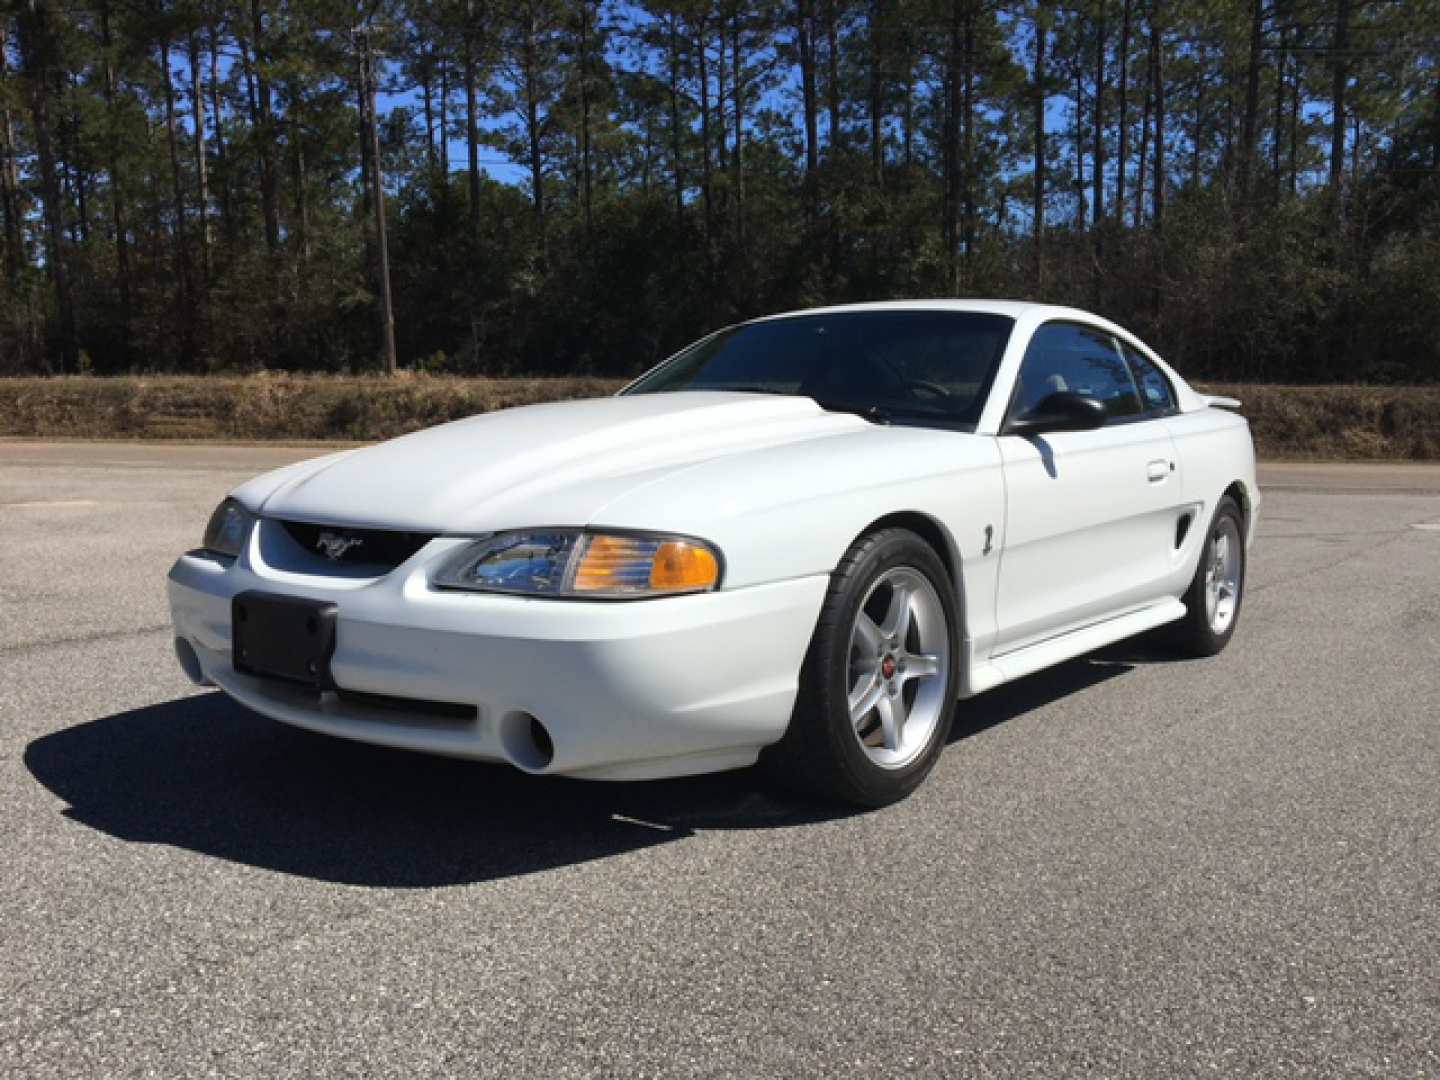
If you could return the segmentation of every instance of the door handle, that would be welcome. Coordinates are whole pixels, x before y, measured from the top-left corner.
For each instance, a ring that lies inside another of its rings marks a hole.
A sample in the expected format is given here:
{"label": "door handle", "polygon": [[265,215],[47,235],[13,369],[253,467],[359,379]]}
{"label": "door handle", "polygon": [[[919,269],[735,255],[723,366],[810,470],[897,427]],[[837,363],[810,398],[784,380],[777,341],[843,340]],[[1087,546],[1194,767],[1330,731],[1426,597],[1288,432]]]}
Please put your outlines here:
{"label": "door handle", "polygon": [[1170,461],[1163,459],[1158,459],[1149,462],[1147,466],[1147,477],[1150,482],[1159,482],[1164,480],[1173,469],[1173,465]]}

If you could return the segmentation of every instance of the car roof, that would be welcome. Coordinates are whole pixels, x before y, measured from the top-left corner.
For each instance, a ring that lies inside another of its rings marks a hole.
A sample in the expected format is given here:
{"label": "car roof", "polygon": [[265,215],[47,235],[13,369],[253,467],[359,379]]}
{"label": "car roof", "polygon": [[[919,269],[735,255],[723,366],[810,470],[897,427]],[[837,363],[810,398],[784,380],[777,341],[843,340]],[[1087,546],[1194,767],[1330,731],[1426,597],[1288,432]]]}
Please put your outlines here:
{"label": "car roof", "polygon": [[1018,320],[1027,316],[1038,321],[1051,318],[1079,318],[1084,320],[1105,323],[1104,319],[1089,312],[1074,308],[1028,301],[996,299],[957,299],[938,298],[864,302],[796,310],[765,316],[751,321],[759,322],[808,315],[874,311],[947,311],[998,314]]}

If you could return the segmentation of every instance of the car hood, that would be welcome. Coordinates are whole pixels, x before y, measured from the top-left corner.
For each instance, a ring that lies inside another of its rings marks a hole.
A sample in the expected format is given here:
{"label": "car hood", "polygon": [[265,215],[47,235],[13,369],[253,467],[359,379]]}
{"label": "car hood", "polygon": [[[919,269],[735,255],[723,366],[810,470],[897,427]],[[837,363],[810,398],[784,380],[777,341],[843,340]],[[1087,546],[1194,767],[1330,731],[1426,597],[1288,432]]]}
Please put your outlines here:
{"label": "car hood", "polygon": [[271,473],[238,489],[235,496],[268,516],[323,523],[458,534],[534,525],[582,525],[594,521],[607,505],[623,495],[696,464],[791,443],[819,440],[874,427],[855,415],[825,412],[810,398],[715,392],[676,392],[526,406],[468,418],[357,450],[321,458]]}

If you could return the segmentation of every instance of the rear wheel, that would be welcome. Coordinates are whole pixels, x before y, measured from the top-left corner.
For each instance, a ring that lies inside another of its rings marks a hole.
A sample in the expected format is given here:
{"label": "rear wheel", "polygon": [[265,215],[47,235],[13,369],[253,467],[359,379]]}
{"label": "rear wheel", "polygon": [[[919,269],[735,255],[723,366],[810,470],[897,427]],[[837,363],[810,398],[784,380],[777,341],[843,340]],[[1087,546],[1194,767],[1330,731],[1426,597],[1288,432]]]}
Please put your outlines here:
{"label": "rear wheel", "polygon": [[1228,643],[1238,622],[1243,596],[1246,565],[1243,514],[1234,499],[1226,495],[1220,502],[1210,525],[1195,576],[1183,599],[1187,608],[1186,617],[1174,624],[1168,637],[1175,649],[1185,655],[1199,657],[1216,656]]}
{"label": "rear wheel", "polygon": [[925,778],[941,752],[950,728],[955,702],[959,634],[953,586],[942,562],[927,542],[906,529],[885,529],[863,537],[849,550],[834,574],[802,672],[800,691],[787,735],[765,755],[768,767],[779,779],[825,797],[867,807],[883,806],[905,797]]}

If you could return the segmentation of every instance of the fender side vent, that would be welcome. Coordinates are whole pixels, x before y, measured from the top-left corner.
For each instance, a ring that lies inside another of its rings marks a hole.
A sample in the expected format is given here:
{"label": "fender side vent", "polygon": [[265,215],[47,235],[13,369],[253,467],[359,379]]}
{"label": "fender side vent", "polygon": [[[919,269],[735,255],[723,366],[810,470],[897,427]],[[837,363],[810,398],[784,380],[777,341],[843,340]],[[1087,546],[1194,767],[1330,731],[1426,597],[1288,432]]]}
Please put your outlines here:
{"label": "fender side vent", "polygon": [[1188,512],[1181,515],[1176,524],[1175,546],[1176,550],[1181,548],[1186,537],[1194,516],[1193,513]]}

